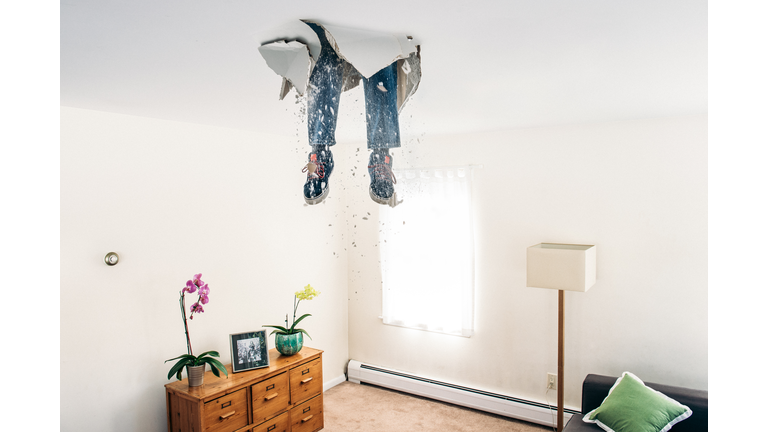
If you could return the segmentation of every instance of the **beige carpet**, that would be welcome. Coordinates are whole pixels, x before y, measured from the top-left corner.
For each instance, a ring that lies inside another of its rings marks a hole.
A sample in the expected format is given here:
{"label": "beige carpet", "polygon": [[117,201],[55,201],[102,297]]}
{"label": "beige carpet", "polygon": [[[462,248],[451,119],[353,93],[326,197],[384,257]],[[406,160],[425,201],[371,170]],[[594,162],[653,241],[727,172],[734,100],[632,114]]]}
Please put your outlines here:
{"label": "beige carpet", "polygon": [[399,432],[404,431],[449,432],[455,431],[466,432],[494,431],[533,432],[552,431],[553,429],[539,425],[440,402],[370,385],[343,382],[324,393],[324,432]]}

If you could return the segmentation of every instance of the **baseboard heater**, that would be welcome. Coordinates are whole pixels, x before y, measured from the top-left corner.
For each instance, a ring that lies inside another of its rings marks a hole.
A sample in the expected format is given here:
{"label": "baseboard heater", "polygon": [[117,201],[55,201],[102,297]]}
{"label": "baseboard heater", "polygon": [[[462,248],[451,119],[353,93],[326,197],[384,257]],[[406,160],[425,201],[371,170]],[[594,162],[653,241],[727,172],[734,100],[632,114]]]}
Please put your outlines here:
{"label": "baseboard heater", "polygon": [[[437,400],[547,426],[553,426],[556,422],[556,406],[551,408],[547,404],[462,386],[413,375],[377,366],[368,365],[355,360],[350,360],[348,364],[347,377],[349,382],[358,383],[363,382]],[[579,411],[565,408],[564,413],[564,423],[568,421],[572,415],[580,415]]]}

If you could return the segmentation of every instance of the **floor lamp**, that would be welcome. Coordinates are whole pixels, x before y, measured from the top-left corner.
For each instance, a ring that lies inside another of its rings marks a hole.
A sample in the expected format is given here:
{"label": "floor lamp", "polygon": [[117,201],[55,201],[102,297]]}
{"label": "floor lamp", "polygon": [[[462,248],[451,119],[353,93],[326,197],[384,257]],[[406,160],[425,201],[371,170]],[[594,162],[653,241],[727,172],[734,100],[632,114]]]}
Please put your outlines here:
{"label": "floor lamp", "polygon": [[558,432],[563,431],[564,360],[564,290],[572,291],[585,292],[596,282],[596,247],[592,245],[542,243],[527,248],[527,287],[558,289],[558,345],[557,428]]}

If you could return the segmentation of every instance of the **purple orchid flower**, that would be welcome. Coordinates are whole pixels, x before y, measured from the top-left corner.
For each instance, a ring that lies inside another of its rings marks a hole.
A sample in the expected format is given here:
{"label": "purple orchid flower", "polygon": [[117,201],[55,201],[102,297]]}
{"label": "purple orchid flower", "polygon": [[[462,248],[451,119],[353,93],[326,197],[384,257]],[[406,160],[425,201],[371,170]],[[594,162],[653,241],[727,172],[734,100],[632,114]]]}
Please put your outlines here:
{"label": "purple orchid flower", "polygon": [[199,274],[194,275],[192,282],[193,282],[195,286],[199,287],[203,286],[204,282],[201,279],[202,274],[201,273]]}
{"label": "purple orchid flower", "polygon": [[[195,302],[190,308],[191,313],[203,313],[204,311],[202,305],[199,304],[199,302]],[[190,315],[190,320],[192,317],[192,315]]]}
{"label": "purple orchid flower", "polygon": [[184,293],[193,293],[197,290],[197,286],[194,284],[192,280],[188,280],[186,284],[186,286],[183,290]]}
{"label": "purple orchid flower", "polygon": [[209,300],[208,295],[210,291],[208,284],[204,284],[204,285],[200,287],[198,292],[199,294],[199,301],[203,304],[207,304]]}

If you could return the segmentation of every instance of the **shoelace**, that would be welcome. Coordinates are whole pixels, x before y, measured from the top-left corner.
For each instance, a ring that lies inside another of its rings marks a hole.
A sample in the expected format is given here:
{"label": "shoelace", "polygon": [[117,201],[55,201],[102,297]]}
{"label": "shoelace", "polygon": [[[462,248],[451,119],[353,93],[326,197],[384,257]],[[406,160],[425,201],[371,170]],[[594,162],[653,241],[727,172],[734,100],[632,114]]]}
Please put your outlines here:
{"label": "shoelace", "polygon": [[381,163],[379,164],[368,165],[368,169],[373,168],[373,174],[376,180],[382,180],[387,181],[391,176],[392,183],[397,184],[396,178],[390,166],[386,164]]}
{"label": "shoelace", "polygon": [[[308,171],[308,178],[315,177],[320,179],[324,178],[325,169],[323,163],[317,161],[316,155],[312,154],[311,157],[312,161],[307,164],[302,170],[303,173]],[[313,170],[312,166],[316,167]]]}

